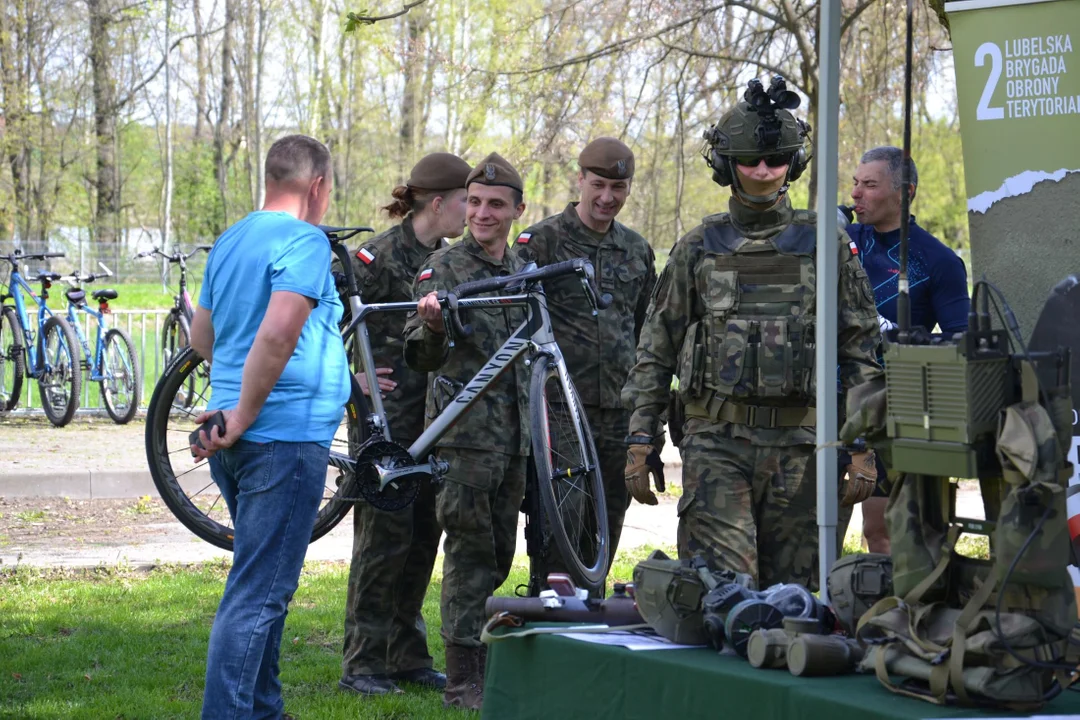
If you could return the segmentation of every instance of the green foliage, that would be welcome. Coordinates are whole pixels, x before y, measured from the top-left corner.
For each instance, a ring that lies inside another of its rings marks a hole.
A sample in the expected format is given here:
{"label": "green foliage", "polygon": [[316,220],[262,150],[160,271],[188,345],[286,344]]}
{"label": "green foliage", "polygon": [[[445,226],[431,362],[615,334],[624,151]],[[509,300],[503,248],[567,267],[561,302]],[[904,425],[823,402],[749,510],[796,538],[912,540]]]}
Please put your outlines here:
{"label": "green foliage", "polygon": [[184,244],[207,243],[212,241],[218,230],[224,223],[224,214],[214,169],[213,149],[209,143],[192,139],[189,143],[180,144],[175,153],[173,216],[173,231],[178,241]]}

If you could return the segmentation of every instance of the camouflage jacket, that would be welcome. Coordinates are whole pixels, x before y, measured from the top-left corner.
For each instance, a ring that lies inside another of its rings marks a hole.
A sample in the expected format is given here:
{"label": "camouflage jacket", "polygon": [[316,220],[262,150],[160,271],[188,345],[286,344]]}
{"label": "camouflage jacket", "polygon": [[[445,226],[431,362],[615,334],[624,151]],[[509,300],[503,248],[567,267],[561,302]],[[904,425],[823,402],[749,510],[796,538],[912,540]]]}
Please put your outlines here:
{"label": "camouflage jacket", "polygon": [[579,257],[588,258],[593,263],[601,292],[612,294],[612,304],[594,316],[577,277],[572,275],[544,282],[554,333],[584,405],[605,408],[623,408],[620,393],[635,359],[635,349],[656,277],[654,252],[643,237],[617,222],[603,236],[588,228],[578,216],[575,203],[570,203],[562,213],[545,219],[520,233],[512,249],[523,263],[536,262],[539,267]]}
{"label": "camouflage jacket", "polygon": [[[440,240],[437,248],[429,248],[420,243],[414,234],[411,216],[407,216],[403,222],[380,233],[358,248],[352,259],[352,269],[364,303],[406,302],[412,300],[412,280],[432,251],[447,246],[445,240]],[[409,369],[404,360],[402,336],[406,318],[405,313],[375,313],[366,319],[376,367],[391,367],[394,371],[390,377],[398,384],[394,390],[385,394],[384,404],[392,438],[406,447],[420,435],[424,427],[424,395],[427,382],[426,374]],[[359,368],[358,357],[352,357],[354,370]]]}
{"label": "camouflage jacket", "polygon": [[[449,348],[446,335],[430,331],[416,312],[410,315],[404,331],[404,359],[415,370],[431,372],[456,383],[455,390],[470,381],[526,318],[526,309],[521,307],[461,310],[462,323],[472,324],[474,333],[468,337],[455,337],[455,348]],[[529,380],[524,363],[519,359],[481,395],[455,425],[441,439],[437,446],[502,452],[508,454],[528,455],[530,448],[527,404]],[[465,282],[512,274],[521,268],[521,263],[508,249],[501,262],[493,260],[476,240],[468,232],[462,241],[432,254],[414,281],[413,297],[418,300],[433,291],[448,290]],[[434,418],[447,404],[450,396],[442,392],[443,384],[431,382],[428,387],[426,402],[428,419]]]}
{"label": "camouflage jacket", "polygon": [[[710,216],[676,243],[655,287],[637,350],[637,358],[621,396],[632,413],[629,429],[655,434],[668,400],[671,379],[685,359],[688,328],[704,336],[704,342],[717,344],[716,329],[746,332],[747,321],[724,328],[728,317],[736,316],[748,288],[733,279],[737,276],[772,276],[779,248],[773,242],[792,225],[815,226],[816,214],[792,209],[786,197],[778,207],[761,214],[733,200],[730,206],[732,212]],[[881,338],[872,288],[857,256],[850,248],[842,231],[836,245],[839,256],[838,319],[838,353],[840,382],[844,389],[880,377],[883,371],[877,359]],[[813,370],[813,323],[794,317],[804,330],[797,347],[789,336],[786,347],[774,347],[778,323],[764,324],[758,356],[763,364],[795,355],[803,365],[806,384],[800,389],[803,405],[812,405],[816,389]],[[781,446],[815,442],[813,427],[783,427],[763,428],[718,421],[731,436]],[[735,364],[733,378],[724,375],[730,369],[722,364],[731,358],[707,349],[707,361],[720,369],[713,373],[713,387],[728,380],[733,396],[713,391],[721,400],[750,405],[784,406],[786,397],[737,396],[748,387]],[[745,270],[739,273],[710,270],[717,256],[705,250],[705,239],[711,226],[732,225],[730,236],[737,238],[734,251]],[[803,293],[803,306],[795,311],[816,318],[815,271],[816,248],[809,249],[801,271],[796,270],[795,287],[783,287],[792,279],[773,281],[775,296],[791,295],[794,288]],[[774,266],[753,269],[754,252],[764,249],[773,251],[759,254],[763,261],[770,256]],[[744,344],[732,358],[750,352]],[[680,378],[681,393],[688,379]]]}

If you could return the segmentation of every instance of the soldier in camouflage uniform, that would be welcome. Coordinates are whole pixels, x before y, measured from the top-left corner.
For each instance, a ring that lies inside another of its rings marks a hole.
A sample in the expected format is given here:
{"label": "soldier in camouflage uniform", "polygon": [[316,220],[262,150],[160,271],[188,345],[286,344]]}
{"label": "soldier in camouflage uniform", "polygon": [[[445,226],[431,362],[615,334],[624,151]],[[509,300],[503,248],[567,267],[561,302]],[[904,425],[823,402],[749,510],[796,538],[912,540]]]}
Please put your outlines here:
{"label": "soldier in camouflage uniform", "polygon": [[[522,363],[514,363],[443,437],[435,454],[450,466],[437,491],[436,512],[445,534],[441,604],[442,634],[445,642],[447,682],[443,704],[479,710],[482,703],[486,650],[480,641],[485,601],[509,576],[515,549],[518,514],[524,495],[530,441],[527,400],[529,378]],[[414,282],[414,297],[419,300],[418,311],[408,319],[405,331],[405,360],[412,369],[440,373],[448,382],[430,383],[427,404],[431,418],[441,411],[446,397],[436,395],[432,387],[467,383],[525,319],[525,308],[463,310],[474,331],[469,337],[457,337],[455,347],[449,348],[435,293],[471,281],[512,274],[522,265],[508,250],[507,241],[512,222],[524,212],[522,179],[508,162],[493,152],[473,170],[468,179],[467,233],[461,242],[432,254]]]}
{"label": "soldier in camouflage uniform", "polygon": [[[616,552],[629,499],[623,478],[628,417],[619,395],[634,361],[635,348],[656,277],[654,252],[643,237],[615,220],[629,194],[634,171],[634,156],[630,148],[615,138],[600,137],[587,145],[578,156],[580,201],[569,203],[562,213],[546,218],[518,235],[512,250],[524,263],[536,262],[539,267],[579,257],[590,258],[596,270],[601,292],[612,294],[612,304],[596,316],[582,298],[579,280],[573,275],[544,282],[553,329],[590,422],[605,485],[612,560]],[[560,558],[553,556],[541,573],[565,571]],[[551,544],[551,553],[557,555],[557,549]]]}
{"label": "soldier in camouflage uniform", "polygon": [[[347,596],[341,687],[367,695],[401,692],[395,680],[441,689],[445,687],[445,676],[433,669],[421,610],[436,558],[441,532],[435,516],[435,492],[432,484],[424,483],[414,504],[395,512],[379,510],[360,500],[354,510],[354,541]],[[393,190],[394,202],[384,208],[390,217],[402,221],[359,247],[353,258],[351,267],[365,303],[402,302],[412,300],[412,282],[431,252],[447,246],[444,238],[460,236],[465,230],[466,180],[471,168],[464,160],[446,152],[426,155],[414,166],[406,183]],[[395,313],[372,314],[367,323],[391,438],[407,448],[423,431],[426,374],[408,369],[404,361],[402,334],[406,316]],[[366,382],[359,383],[366,393]]]}
{"label": "soldier in camouflage uniform", "polygon": [[[809,128],[789,112],[799,101],[776,80],[767,92],[754,80],[745,98],[706,133],[706,158],[720,186],[732,185],[729,212],[710,216],[676,243],[656,285],[623,399],[632,410],[625,479],[632,495],[641,502],[650,497],[648,460],[656,460],[655,439],[673,373],[678,375],[686,415],[681,446],[684,488],[679,504],[678,549],[682,558],[701,552],[713,568],[752,574],[761,588],[786,581],[817,589],[818,581],[815,460],[815,275],[816,215],[793,209],[785,191],[809,164],[803,144]],[[872,289],[860,263],[841,232],[835,245],[839,258],[838,347],[841,385],[846,389],[882,376],[876,350],[881,341]]]}

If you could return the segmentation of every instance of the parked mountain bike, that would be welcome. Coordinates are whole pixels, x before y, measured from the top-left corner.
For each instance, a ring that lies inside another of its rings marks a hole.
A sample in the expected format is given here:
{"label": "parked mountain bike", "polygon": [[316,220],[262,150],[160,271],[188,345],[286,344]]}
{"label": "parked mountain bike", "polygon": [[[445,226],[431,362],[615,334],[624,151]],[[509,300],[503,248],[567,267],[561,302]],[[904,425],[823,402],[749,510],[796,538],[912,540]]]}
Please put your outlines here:
{"label": "parked mountain bike", "polygon": [[[344,273],[352,319],[344,334],[357,344],[370,395],[364,395],[355,381],[331,450],[327,486],[311,540],[319,539],[342,519],[358,496],[379,509],[392,510],[405,507],[415,499],[421,482],[439,481],[449,468],[433,454],[439,440],[514,361],[525,356],[532,369],[530,392],[531,437],[537,485],[551,533],[574,579],[586,587],[599,587],[606,575],[610,551],[604,490],[594,443],[583,408],[553,334],[541,281],[562,275],[578,274],[587,300],[596,310],[607,306],[611,298],[595,291],[592,264],[581,258],[536,269],[534,264],[514,275],[467,283],[439,295],[449,342],[471,334],[471,327],[461,322],[459,311],[483,308],[526,307],[528,317],[476,375],[463,386],[415,443],[407,448],[392,441],[378,388],[366,319],[378,312],[412,312],[417,305],[412,302],[363,304],[352,273]],[[187,472],[173,467],[174,458],[190,457],[187,442],[196,410],[177,406],[176,393],[203,360],[189,348],[179,355],[156,386],[148,411],[147,452],[152,477],[169,509],[196,535],[221,548],[232,549],[232,528],[222,500],[199,496],[214,485],[183,480]],[[359,230],[349,228],[325,228],[335,254],[347,269],[350,259],[342,242]],[[471,297],[505,290],[513,294]]]}
{"label": "parked mountain bike", "polygon": [[[107,267],[99,263],[105,274],[73,274],[62,278],[74,286],[64,293],[68,302],[67,320],[76,333],[83,352],[82,368],[86,370],[88,380],[99,383],[102,402],[111,419],[118,424],[125,424],[133,418],[138,407],[142,389],[142,373],[132,340],[126,332],[119,328],[110,328],[106,316],[111,313],[108,301],[118,299],[118,292],[113,289],[100,289],[92,292],[91,297],[98,302],[98,309],[94,310],[86,303],[86,292],[79,285],[110,277],[112,273]],[[95,349],[92,354],[78,320],[76,312],[82,312],[95,319],[97,324]]]}
{"label": "parked mountain bike", "polygon": [[[18,405],[24,375],[38,380],[42,407],[50,422],[59,428],[69,423],[77,409],[81,382],[77,337],[71,326],[62,316],[54,315],[47,305],[48,291],[53,282],[61,278],[60,273],[40,269],[34,279],[41,284],[40,295],[36,295],[19,270],[19,262],[65,257],[63,253],[16,254],[0,256],[0,260],[11,264],[7,294],[0,294],[0,414],[13,410]],[[38,307],[36,322],[28,317],[24,294],[29,296]],[[7,304],[8,299],[14,300],[14,306]]]}
{"label": "parked mountain bike", "polygon": [[[172,254],[165,253],[159,247],[135,254],[134,259],[157,256],[179,266],[180,274],[179,283],[172,307],[162,326],[161,343],[163,367],[167,368],[178,353],[190,344],[190,324],[194,314],[195,308],[187,288],[187,260],[201,251],[209,252],[212,246],[208,245],[199,245],[188,253],[178,249]],[[182,399],[188,402],[194,402],[197,392],[210,382],[208,368],[204,367],[189,377],[188,381],[185,385],[186,393]]]}

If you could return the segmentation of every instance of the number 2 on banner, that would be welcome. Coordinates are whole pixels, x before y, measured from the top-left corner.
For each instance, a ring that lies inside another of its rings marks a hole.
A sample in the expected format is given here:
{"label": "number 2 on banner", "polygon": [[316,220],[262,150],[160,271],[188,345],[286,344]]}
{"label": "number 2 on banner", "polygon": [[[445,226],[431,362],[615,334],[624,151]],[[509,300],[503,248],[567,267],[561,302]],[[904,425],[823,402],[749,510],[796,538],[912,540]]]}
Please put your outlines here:
{"label": "number 2 on banner", "polygon": [[982,120],[1004,119],[1004,107],[990,107],[989,103],[994,93],[1002,71],[1002,54],[999,46],[991,42],[985,42],[975,52],[975,67],[982,67],[987,56],[991,58],[992,63],[989,75],[977,108],[976,120]]}

